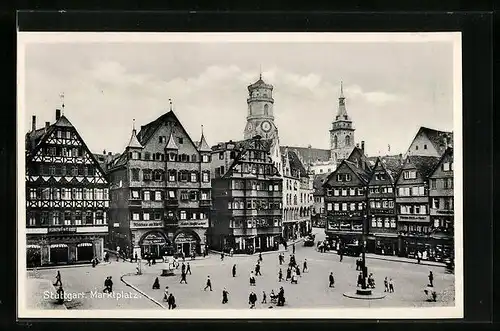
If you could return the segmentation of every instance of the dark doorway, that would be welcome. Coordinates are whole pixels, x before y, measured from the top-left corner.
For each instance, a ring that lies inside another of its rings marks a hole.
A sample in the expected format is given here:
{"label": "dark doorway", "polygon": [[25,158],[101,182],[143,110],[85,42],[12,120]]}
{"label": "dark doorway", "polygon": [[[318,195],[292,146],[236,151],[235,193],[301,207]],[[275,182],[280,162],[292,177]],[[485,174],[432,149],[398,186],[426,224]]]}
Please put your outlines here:
{"label": "dark doorway", "polygon": [[50,262],[55,264],[62,263],[67,263],[68,261],[68,247],[51,247],[50,252]]}
{"label": "dark doorway", "polygon": [[183,243],[182,246],[182,252],[186,255],[184,256],[189,256],[190,254],[190,243]]}
{"label": "dark doorway", "polygon": [[40,248],[27,248],[27,267],[37,267],[41,265],[41,257]]}
{"label": "dark doorway", "polygon": [[93,252],[93,248],[91,244],[90,246],[87,245],[83,246],[78,246],[77,249],[77,261],[88,261],[92,260],[94,256]]}

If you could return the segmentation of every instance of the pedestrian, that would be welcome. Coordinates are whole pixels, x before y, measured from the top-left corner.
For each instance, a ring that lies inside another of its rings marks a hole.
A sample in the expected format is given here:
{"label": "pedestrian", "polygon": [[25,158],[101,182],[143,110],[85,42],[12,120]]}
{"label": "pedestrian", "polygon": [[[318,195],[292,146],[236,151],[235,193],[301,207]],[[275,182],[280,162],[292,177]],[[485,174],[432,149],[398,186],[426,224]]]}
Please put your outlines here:
{"label": "pedestrian", "polygon": [[121,247],[117,246],[116,251],[116,259],[117,263],[119,260],[120,252],[120,248]]}
{"label": "pedestrian", "polygon": [[181,276],[181,278],[180,283],[185,282],[183,283],[187,284],[186,276],[186,272],[184,271],[182,271]]}
{"label": "pedestrian", "polygon": [[283,275],[281,267],[279,270],[278,277],[278,281],[281,282],[283,278]]}
{"label": "pedestrian", "polygon": [[168,301],[169,293],[169,288],[170,287],[166,286],[164,291],[164,295],[163,300],[164,302]]}
{"label": "pedestrian", "polygon": [[224,252],[221,252],[221,261],[225,260],[224,259]]}
{"label": "pedestrian", "polygon": [[261,275],[260,268],[261,268],[260,263],[257,263],[255,267],[255,273],[256,277],[257,275]]}
{"label": "pedestrian", "polygon": [[222,292],[222,304],[226,304],[228,301],[228,292],[225,287]]}
{"label": "pedestrian", "polygon": [[285,302],[284,291],[283,287],[280,287],[280,290],[278,294],[278,301],[277,305],[279,306],[283,306]]}
{"label": "pedestrian", "polygon": [[295,272],[297,276],[300,276],[301,272],[300,271],[300,267],[297,265],[295,268]]}
{"label": "pedestrian", "polygon": [[416,255],[417,255],[417,263],[420,264],[422,256],[422,254],[419,250]]}
{"label": "pedestrian", "polygon": [[291,282],[291,284],[298,284],[298,280],[297,275],[295,269],[292,273]]}
{"label": "pedestrian", "polygon": [[259,261],[263,261],[262,254],[263,253],[259,252]]}
{"label": "pedestrian", "polygon": [[307,259],[305,259],[303,263],[303,268],[302,272],[304,273],[307,269],[308,272]]}
{"label": "pedestrian", "polygon": [[212,288],[210,276],[207,276],[206,286],[205,286],[204,290],[205,292],[207,288],[210,288],[210,291],[212,291]]}
{"label": "pedestrian", "polygon": [[57,286],[62,286],[61,275],[60,276],[60,271],[57,271],[56,278],[56,282],[52,285]]}
{"label": "pedestrian", "polygon": [[339,248],[340,262],[342,262],[344,253],[343,250],[342,246],[341,248],[340,246]]}
{"label": "pedestrian", "polygon": [[432,271],[430,271],[429,274],[428,278],[429,280],[429,286],[432,287],[433,287],[433,279],[434,279]]}
{"label": "pedestrian", "polygon": [[160,285],[158,277],[157,276],[152,286],[152,289],[160,289]]}
{"label": "pedestrian", "polygon": [[185,254],[186,253],[182,252],[182,259],[184,263],[185,261]]}
{"label": "pedestrian", "polygon": [[389,283],[389,293],[393,293],[394,291],[394,282],[392,278],[390,278]]}
{"label": "pedestrian", "polygon": [[186,269],[186,266],[183,261],[181,268],[181,273],[185,273]]}
{"label": "pedestrian", "polygon": [[64,302],[64,291],[62,285],[57,289],[57,303],[59,304],[63,304]]}
{"label": "pedestrian", "polygon": [[261,303],[263,304],[268,302],[267,301],[267,300],[265,291],[263,291],[263,298]]}
{"label": "pedestrian", "polygon": [[363,274],[361,271],[358,276],[357,285],[358,286],[359,286],[363,287],[364,281]]}
{"label": "pedestrian", "polygon": [[284,280],[288,281],[291,277],[291,267],[288,267],[287,270],[286,279]]}
{"label": "pedestrian", "polygon": [[230,250],[230,256],[233,257],[234,251],[234,250],[232,247]]}
{"label": "pedestrian", "polygon": [[170,294],[167,301],[168,303],[168,309],[175,309],[176,307],[175,298],[171,292]]}
{"label": "pedestrian", "polygon": [[333,272],[331,272],[329,276],[329,285],[330,289],[332,287],[334,287],[334,279]]}
{"label": "pedestrian", "polygon": [[295,243],[293,243],[292,248],[292,254],[295,254]]}
{"label": "pedestrian", "polygon": [[387,277],[385,277],[384,282],[384,292],[389,292],[389,288],[388,281]]}
{"label": "pedestrian", "polygon": [[250,285],[251,286],[255,286],[256,284],[254,273],[255,272],[251,271],[249,279]]}
{"label": "pedestrian", "polygon": [[232,268],[232,276],[235,277],[236,275],[236,264],[234,264]]}
{"label": "pedestrian", "polygon": [[195,260],[195,253],[193,250],[193,253],[191,255],[191,260]]}
{"label": "pedestrian", "polygon": [[138,258],[138,256],[137,252],[134,254],[135,262],[137,262]]}
{"label": "pedestrian", "polygon": [[257,301],[257,295],[253,292],[251,292],[249,296],[249,299],[250,309],[255,308],[255,304]]}
{"label": "pedestrian", "polygon": [[186,274],[189,273],[191,275],[192,274],[191,271],[190,263],[188,261],[187,263]]}

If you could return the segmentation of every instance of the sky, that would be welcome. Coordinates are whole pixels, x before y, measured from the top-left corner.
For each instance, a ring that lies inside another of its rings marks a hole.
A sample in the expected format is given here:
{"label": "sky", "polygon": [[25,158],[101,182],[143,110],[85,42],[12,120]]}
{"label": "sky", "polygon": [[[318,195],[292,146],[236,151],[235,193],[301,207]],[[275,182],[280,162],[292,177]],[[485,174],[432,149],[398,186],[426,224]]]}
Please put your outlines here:
{"label": "sky", "polygon": [[404,153],[420,126],[449,131],[453,131],[453,43],[444,41],[409,43],[396,42],[271,42],[236,42],[76,43],[30,43],[25,48],[25,69],[23,77],[25,86],[25,132],[30,131],[32,114],[37,116],[37,127],[42,127],[46,121],[55,122],[55,109],[61,106],[60,94],[64,93],[65,115],[77,129],[92,152],[100,154],[103,150],[122,153],[130,137],[134,118],[137,129],[169,111],[169,99],[173,99],[173,110],[193,140],[199,140],[202,126],[209,146],[222,141],[243,139],[247,113],[247,86],[258,79],[261,67],[263,80],[274,86],[274,112],[281,145],[321,148],[329,149],[329,129],[337,111],[340,82],[343,81],[347,110],[354,123],[356,142],[365,141],[365,150],[368,155]]}

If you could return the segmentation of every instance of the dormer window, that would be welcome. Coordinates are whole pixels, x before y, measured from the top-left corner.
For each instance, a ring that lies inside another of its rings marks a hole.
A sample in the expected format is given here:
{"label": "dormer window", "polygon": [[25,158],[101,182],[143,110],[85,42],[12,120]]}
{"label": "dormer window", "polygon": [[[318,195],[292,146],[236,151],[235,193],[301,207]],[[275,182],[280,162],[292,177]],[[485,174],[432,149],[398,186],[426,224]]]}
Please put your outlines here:
{"label": "dormer window", "polygon": [[442,170],[445,171],[451,171],[452,169],[452,163],[450,162],[446,162],[442,164]]}
{"label": "dormer window", "polygon": [[403,178],[406,179],[416,179],[416,172],[415,170],[412,170],[408,171],[404,171],[403,174]]}

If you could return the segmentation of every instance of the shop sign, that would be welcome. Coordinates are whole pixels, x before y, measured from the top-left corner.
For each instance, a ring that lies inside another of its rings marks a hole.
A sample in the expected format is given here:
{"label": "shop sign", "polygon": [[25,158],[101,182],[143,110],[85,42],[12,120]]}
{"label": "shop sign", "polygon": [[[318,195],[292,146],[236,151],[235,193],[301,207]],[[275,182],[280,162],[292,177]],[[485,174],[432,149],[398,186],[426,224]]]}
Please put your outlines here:
{"label": "shop sign", "polygon": [[48,229],[48,233],[75,233],[77,232],[77,228],[75,227],[67,227],[63,226],[61,227],[49,227]]}
{"label": "shop sign", "polygon": [[131,221],[131,228],[154,228],[163,227],[163,221]]}
{"label": "shop sign", "polygon": [[208,227],[208,220],[191,220],[187,221],[179,221],[178,226],[181,227]]}
{"label": "shop sign", "polygon": [[435,209],[436,214],[447,215],[452,215],[454,214],[454,210],[441,210],[437,209],[436,211]]}
{"label": "shop sign", "polygon": [[182,233],[181,233],[175,238],[174,242],[178,244],[181,243],[187,243],[196,242],[196,240],[192,234]]}
{"label": "shop sign", "polygon": [[150,233],[143,239],[142,244],[143,245],[162,244],[166,244],[166,240],[160,234],[154,233]]}
{"label": "shop sign", "polygon": [[428,221],[428,216],[409,215],[399,215],[399,220],[408,221]]}
{"label": "shop sign", "polygon": [[357,211],[336,211],[335,210],[334,215],[339,216],[356,217],[361,217],[361,212]]}

